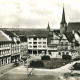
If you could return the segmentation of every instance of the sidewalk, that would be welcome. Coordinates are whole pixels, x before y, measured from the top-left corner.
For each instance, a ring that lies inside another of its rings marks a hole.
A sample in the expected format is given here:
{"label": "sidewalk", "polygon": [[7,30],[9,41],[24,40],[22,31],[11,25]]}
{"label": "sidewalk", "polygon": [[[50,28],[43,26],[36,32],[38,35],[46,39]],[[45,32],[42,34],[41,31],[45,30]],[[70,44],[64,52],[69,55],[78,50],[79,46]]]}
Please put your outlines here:
{"label": "sidewalk", "polygon": [[4,73],[13,68],[13,63],[12,63],[5,65],[1,67],[0,68],[0,75]]}
{"label": "sidewalk", "polygon": [[[3,74],[12,69],[16,67],[13,67],[13,64],[15,63],[11,63],[0,67],[0,75]],[[24,63],[21,62],[19,62],[19,66],[20,66]]]}

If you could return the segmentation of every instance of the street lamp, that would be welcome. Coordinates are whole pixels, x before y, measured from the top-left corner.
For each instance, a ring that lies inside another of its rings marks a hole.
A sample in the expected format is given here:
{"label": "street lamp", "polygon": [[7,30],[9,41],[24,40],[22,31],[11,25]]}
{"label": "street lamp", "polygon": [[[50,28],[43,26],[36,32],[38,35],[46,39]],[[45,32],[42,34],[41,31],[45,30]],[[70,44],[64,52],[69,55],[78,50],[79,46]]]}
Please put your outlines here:
{"label": "street lamp", "polygon": [[23,61],[23,65],[24,67],[24,63],[27,59],[27,78],[28,76],[28,53],[27,51],[27,55],[24,55],[21,57]]}

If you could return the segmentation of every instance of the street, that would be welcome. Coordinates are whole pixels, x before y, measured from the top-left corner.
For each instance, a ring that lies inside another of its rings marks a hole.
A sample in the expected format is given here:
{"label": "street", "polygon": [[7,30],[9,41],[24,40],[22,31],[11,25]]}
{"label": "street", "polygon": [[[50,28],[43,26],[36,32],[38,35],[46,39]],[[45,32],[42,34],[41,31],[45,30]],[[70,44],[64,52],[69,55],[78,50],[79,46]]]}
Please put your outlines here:
{"label": "street", "polygon": [[[30,74],[27,78],[27,71],[26,67],[20,66],[19,67],[15,67],[15,68],[9,71],[2,75],[0,75],[0,80],[27,80],[25,79],[30,80],[45,80],[43,79],[50,80],[55,80],[57,78],[55,76],[51,75],[38,75]],[[33,68],[29,68],[28,73],[28,74],[32,72]]]}
{"label": "street", "polygon": [[[66,65],[59,68],[53,69],[38,69],[36,68],[32,69],[34,68],[29,68],[28,71],[29,76],[27,78],[27,69],[24,65],[24,68],[23,66],[15,67],[15,68],[10,70],[2,75],[0,75],[0,80],[57,80],[58,78],[58,76],[63,76],[64,73],[69,73],[72,71],[68,69],[76,62],[74,62],[72,63],[70,65],[70,63]],[[80,73],[80,71],[73,71],[76,73]],[[80,78],[78,79],[80,80]]]}

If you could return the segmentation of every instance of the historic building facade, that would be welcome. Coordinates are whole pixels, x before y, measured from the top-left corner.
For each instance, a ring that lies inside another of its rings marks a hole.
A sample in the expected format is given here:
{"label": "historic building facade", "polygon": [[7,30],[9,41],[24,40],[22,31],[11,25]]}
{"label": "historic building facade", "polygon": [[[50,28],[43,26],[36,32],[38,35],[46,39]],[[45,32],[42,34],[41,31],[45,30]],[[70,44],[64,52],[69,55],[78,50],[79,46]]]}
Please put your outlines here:
{"label": "historic building facade", "polygon": [[0,66],[3,66],[7,64],[11,63],[11,40],[8,36],[7,38],[7,35],[2,32],[4,31],[0,31]]}
{"label": "historic building facade", "polygon": [[27,37],[23,35],[17,35],[14,33],[9,31],[5,31],[4,29],[4,31],[0,30],[0,66],[3,66],[16,61],[19,61],[24,54],[27,54]]}

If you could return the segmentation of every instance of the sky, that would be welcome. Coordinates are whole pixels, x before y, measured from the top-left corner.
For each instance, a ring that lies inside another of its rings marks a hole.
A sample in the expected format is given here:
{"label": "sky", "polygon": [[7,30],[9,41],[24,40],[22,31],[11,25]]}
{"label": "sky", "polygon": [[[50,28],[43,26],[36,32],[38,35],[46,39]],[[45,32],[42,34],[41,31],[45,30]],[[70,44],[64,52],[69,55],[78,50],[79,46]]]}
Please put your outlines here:
{"label": "sky", "polygon": [[62,16],[63,5],[64,3],[65,15],[67,24],[69,22],[80,22],[80,11],[79,6],[80,8],[80,0],[0,0],[0,27],[3,28],[47,28],[48,22],[50,26],[50,28],[57,29],[61,28],[60,27],[60,24]]}

